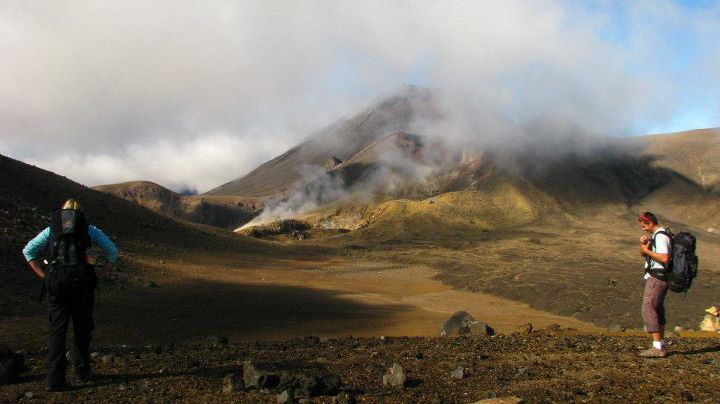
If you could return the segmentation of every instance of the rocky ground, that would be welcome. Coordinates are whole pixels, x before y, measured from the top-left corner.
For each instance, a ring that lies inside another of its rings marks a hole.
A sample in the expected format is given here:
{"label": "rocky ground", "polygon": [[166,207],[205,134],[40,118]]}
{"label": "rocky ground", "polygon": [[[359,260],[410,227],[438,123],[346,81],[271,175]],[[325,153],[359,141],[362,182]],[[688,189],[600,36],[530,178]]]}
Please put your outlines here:
{"label": "rocky ground", "polygon": [[[70,391],[50,393],[44,391],[44,356],[40,353],[27,353],[26,362],[31,369],[19,382],[0,388],[0,399],[5,402],[48,401],[119,401],[124,402],[184,400],[194,402],[276,402],[287,389],[294,389],[294,398],[308,402],[425,402],[470,403],[487,398],[515,396],[529,402],[675,402],[686,401],[717,402],[717,382],[720,376],[720,342],[716,339],[690,338],[679,336],[669,339],[669,356],[662,359],[645,359],[637,356],[638,350],[647,346],[646,337],[576,335],[569,331],[542,331],[491,336],[464,336],[451,338],[395,337],[325,339],[310,337],[283,342],[227,342],[217,337],[195,345],[115,346],[94,346],[96,381],[76,385]],[[406,375],[405,382],[395,387],[383,384],[383,377],[395,363]]]}

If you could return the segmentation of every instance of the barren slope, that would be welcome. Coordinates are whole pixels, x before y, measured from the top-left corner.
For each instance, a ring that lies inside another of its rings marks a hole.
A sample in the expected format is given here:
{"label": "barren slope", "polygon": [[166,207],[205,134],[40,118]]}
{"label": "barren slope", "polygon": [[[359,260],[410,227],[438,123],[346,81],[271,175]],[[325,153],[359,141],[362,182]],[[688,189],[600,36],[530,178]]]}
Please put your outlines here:
{"label": "barren slope", "polygon": [[167,216],[192,222],[211,225],[228,229],[234,229],[252,219],[262,208],[262,201],[257,198],[232,196],[182,196],[153,182],[145,181],[134,181],[125,183],[104,185],[92,187],[96,190],[114,195],[136,203],[149,209]]}

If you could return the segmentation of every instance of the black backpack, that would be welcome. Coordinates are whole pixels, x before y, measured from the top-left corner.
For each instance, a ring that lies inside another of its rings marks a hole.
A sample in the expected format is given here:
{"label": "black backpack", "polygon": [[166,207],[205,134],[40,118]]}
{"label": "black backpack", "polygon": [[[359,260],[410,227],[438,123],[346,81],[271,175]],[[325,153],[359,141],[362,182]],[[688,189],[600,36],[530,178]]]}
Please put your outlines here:
{"label": "black backpack", "polygon": [[[693,279],[697,276],[698,266],[699,261],[696,252],[696,239],[694,235],[688,232],[682,232],[675,235],[669,231],[660,231],[655,234],[663,234],[669,237],[671,241],[671,253],[669,263],[665,266],[664,277],[668,284],[669,289],[674,292],[680,293],[685,292],[691,287]],[[655,237],[652,238],[652,249],[655,245]]]}
{"label": "black backpack", "polygon": [[52,266],[71,266],[84,265],[86,262],[86,252],[91,243],[88,231],[88,224],[82,211],[67,209],[63,209],[53,213],[52,220],[50,227],[50,234],[46,254],[48,264]]}
{"label": "black backpack", "polygon": [[53,213],[46,253],[46,260],[50,268],[46,277],[45,286],[47,292],[54,296],[66,296],[77,293],[87,286],[94,287],[87,282],[92,280],[93,270],[87,263],[86,251],[92,246],[88,231],[88,225],[84,215],[81,211],[68,209],[64,209]]}

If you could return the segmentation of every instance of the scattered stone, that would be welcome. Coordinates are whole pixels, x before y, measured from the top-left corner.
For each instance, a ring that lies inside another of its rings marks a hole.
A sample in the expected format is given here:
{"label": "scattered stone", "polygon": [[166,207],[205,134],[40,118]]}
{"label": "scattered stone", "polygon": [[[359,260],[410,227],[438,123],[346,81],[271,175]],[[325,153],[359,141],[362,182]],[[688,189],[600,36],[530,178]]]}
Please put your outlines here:
{"label": "scattered stone", "polygon": [[612,323],[609,328],[608,326],[608,331],[613,332],[625,332],[627,329],[627,327],[623,325],[616,323]]}
{"label": "scattered stone", "polygon": [[24,395],[25,398],[29,400],[33,399],[35,395],[33,392],[26,392]]}
{"label": "scattered stone", "polygon": [[406,374],[403,368],[396,363],[389,369],[389,372],[383,376],[383,385],[389,385],[395,388],[404,388],[407,379]]}
{"label": "scattered stone", "polygon": [[675,332],[681,332],[686,330],[681,326],[675,326],[674,329]]}
{"label": "scattered stone", "polygon": [[522,334],[529,334],[532,332],[533,328],[532,324],[531,323],[527,323],[520,326],[515,329],[515,333]]}
{"label": "scattered stone", "polygon": [[460,379],[458,380],[465,378],[465,371],[464,367],[460,366],[450,372],[451,377],[455,379]]}
{"label": "scattered stone", "polygon": [[245,388],[251,389],[252,388],[260,390],[265,389],[273,389],[278,386],[280,382],[280,378],[277,374],[271,373],[261,368],[255,364],[249,361],[245,361],[243,364],[243,379]]}
{"label": "scattered stone", "polygon": [[156,288],[159,286],[153,281],[149,281],[144,284],[144,287],[149,288]]}
{"label": "scattered stone", "polygon": [[25,360],[24,356],[12,351],[7,345],[0,345],[0,385],[8,384],[16,382],[18,380],[20,373],[28,370],[25,364]]}
{"label": "scattered stone", "polygon": [[277,396],[277,403],[280,404],[295,404],[296,402],[294,395],[294,392],[292,388],[288,388],[281,393]]}
{"label": "scattered stone", "polygon": [[332,403],[335,404],[356,404],[357,402],[355,396],[350,393],[346,392],[342,392],[336,396],[335,395],[332,399]]}
{"label": "scattered stone", "polygon": [[98,352],[93,352],[90,354],[90,358],[94,360],[96,360],[100,357],[100,353]]}

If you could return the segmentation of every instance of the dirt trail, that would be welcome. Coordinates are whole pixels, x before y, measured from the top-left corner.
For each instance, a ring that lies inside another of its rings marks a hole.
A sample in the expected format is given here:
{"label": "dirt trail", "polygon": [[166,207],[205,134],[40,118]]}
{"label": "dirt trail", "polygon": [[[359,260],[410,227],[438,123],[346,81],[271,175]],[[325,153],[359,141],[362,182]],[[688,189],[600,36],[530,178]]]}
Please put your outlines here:
{"label": "dirt trail", "polygon": [[525,304],[486,294],[454,290],[432,278],[437,272],[425,267],[389,265],[375,262],[354,262],[332,261],[326,263],[318,262],[290,263],[295,269],[273,268],[184,267],[195,277],[206,280],[227,282],[235,284],[302,287],[333,294],[336,298],[360,304],[364,311],[373,312],[388,307],[404,307],[395,313],[388,313],[381,319],[374,320],[371,327],[363,323],[355,323],[351,317],[329,318],[319,330],[311,324],[291,330],[287,336],[269,328],[261,336],[271,338],[285,338],[304,335],[341,336],[377,336],[381,335],[404,336],[437,336],[441,324],[454,312],[460,310],[468,311],[478,320],[485,321],[501,333],[510,333],[522,324],[531,323],[538,329],[553,323],[587,332],[598,332],[602,330],[592,324],[534,309]]}

